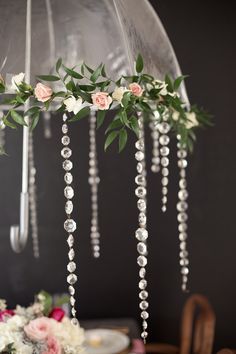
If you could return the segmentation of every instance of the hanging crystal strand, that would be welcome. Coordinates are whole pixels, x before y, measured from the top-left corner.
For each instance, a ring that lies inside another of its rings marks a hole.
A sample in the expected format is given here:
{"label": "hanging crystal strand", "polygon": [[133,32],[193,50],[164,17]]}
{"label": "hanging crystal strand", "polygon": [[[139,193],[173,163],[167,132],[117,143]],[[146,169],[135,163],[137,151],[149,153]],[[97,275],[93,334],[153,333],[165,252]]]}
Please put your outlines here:
{"label": "hanging crystal strand", "polygon": [[67,241],[69,248],[68,256],[69,260],[67,267],[68,272],[71,273],[67,277],[67,281],[69,285],[70,303],[71,304],[72,324],[77,325],[78,321],[76,317],[75,302],[75,290],[74,286],[77,281],[77,276],[75,273],[76,268],[76,264],[74,260],[75,254],[74,247],[74,238],[73,234],[77,228],[76,223],[71,217],[71,214],[73,210],[73,204],[72,199],[74,195],[74,191],[71,185],[73,181],[73,177],[71,171],[73,167],[72,161],[68,159],[72,156],[72,150],[69,148],[70,140],[69,136],[67,134],[68,132],[67,117],[65,113],[63,116],[63,121],[62,130],[63,136],[61,140],[63,147],[61,151],[61,154],[64,159],[62,166],[65,171],[64,180],[66,184],[64,191],[64,195],[66,199],[65,210],[67,218],[64,224],[64,228],[68,235]]}
{"label": "hanging crystal strand", "polygon": [[143,118],[140,113],[138,120],[140,130],[139,134],[139,138],[136,142],[135,146],[137,150],[135,154],[135,158],[138,162],[137,163],[137,170],[138,174],[135,179],[137,186],[135,193],[138,198],[137,205],[139,212],[139,227],[136,231],[135,236],[138,241],[137,248],[138,254],[137,262],[140,267],[139,274],[140,279],[139,284],[139,290],[140,288],[139,297],[141,301],[139,305],[141,310],[142,326],[143,330],[141,334],[145,344],[148,335],[147,331],[147,321],[149,314],[147,311],[149,305],[147,301],[148,293],[146,289],[147,285],[146,275],[147,255],[147,244],[148,232],[146,228],[147,220],[146,213],[147,205],[146,196],[147,192],[146,187],[146,176],[145,153],[144,126],[143,122]]}
{"label": "hanging crystal strand", "polygon": [[36,185],[35,181],[36,177],[36,170],[34,160],[34,153],[33,138],[33,134],[32,131],[29,135],[29,153],[28,157],[29,161],[28,160],[29,166],[29,198],[30,218],[30,222],[32,235],[33,249],[33,253],[35,258],[39,258],[40,254],[39,253],[39,246],[38,227],[37,206],[37,202]]}
{"label": "hanging crystal strand", "polygon": [[96,145],[96,116],[95,111],[91,111],[90,116],[90,126],[89,133],[90,141],[89,164],[89,178],[88,180],[91,187],[91,233],[90,235],[91,239],[91,243],[93,255],[96,259],[100,257],[100,236],[98,222],[98,185],[100,181],[98,174],[97,152]]}
{"label": "hanging crystal strand", "polygon": [[154,115],[155,116],[151,115],[151,120],[149,124],[150,129],[151,131],[152,145],[152,162],[151,169],[153,173],[158,173],[160,170],[160,160],[159,141],[159,137],[158,124],[160,116],[158,111],[156,111],[155,110]]}
{"label": "hanging crystal strand", "polygon": [[3,152],[4,151],[5,141],[5,123],[4,125],[2,118],[3,120],[4,115],[3,111],[0,111],[0,150],[1,148]]}
{"label": "hanging crystal strand", "polygon": [[177,136],[178,141],[177,145],[177,149],[178,165],[180,172],[179,188],[178,197],[177,209],[178,213],[177,220],[178,218],[178,225],[180,245],[180,261],[182,280],[182,289],[184,292],[188,292],[188,286],[187,288],[189,269],[189,263],[187,247],[187,242],[186,244],[187,236],[187,221],[188,217],[187,213],[188,205],[186,201],[188,197],[186,175],[187,159],[187,153],[186,149],[180,142],[180,135]]}
{"label": "hanging crystal strand", "polygon": [[46,139],[50,139],[52,137],[51,124],[51,113],[47,111],[43,112],[44,131],[44,136]]}
{"label": "hanging crystal strand", "polygon": [[162,212],[166,212],[167,208],[166,204],[167,204],[168,185],[169,179],[168,180],[169,170],[168,168],[169,164],[169,160],[168,156],[170,151],[168,145],[170,140],[168,135],[167,135],[170,129],[170,125],[167,121],[169,117],[168,111],[166,109],[162,115],[162,117],[163,121],[159,124],[158,125],[158,129],[160,134],[159,138],[159,142],[161,146],[160,150],[161,160],[160,159],[161,164],[161,168],[162,178],[161,182],[162,186]]}

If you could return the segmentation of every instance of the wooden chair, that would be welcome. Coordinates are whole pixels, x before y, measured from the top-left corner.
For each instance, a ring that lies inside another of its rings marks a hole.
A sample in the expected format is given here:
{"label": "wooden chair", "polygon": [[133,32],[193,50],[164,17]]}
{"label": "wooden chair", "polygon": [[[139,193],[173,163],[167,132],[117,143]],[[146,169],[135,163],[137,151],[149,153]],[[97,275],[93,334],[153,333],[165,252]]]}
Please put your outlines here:
{"label": "wooden chair", "polygon": [[221,350],[216,354],[236,354],[236,350],[227,349],[223,349]]}
{"label": "wooden chair", "polygon": [[165,344],[146,344],[147,353],[166,354],[190,354],[192,349],[192,354],[212,354],[212,350],[214,337],[215,321],[215,315],[213,310],[207,298],[201,295],[196,294],[189,297],[184,307],[182,315],[181,331],[180,340],[180,346],[178,347],[173,346]]}

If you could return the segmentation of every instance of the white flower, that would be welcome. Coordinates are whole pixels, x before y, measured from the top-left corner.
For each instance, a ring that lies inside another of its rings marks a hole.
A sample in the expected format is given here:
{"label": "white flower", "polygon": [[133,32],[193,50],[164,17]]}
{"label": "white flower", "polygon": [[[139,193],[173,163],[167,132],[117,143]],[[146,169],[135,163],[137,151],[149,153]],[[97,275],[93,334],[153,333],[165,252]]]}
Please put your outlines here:
{"label": "white flower", "polygon": [[128,91],[130,91],[126,88],[121,86],[122,87],[116,87],[112,95],[112,97],[114,100],[119,102],[120,104],[123,98],[124,93]]}
{"label": "white flower", "polygon": [[199,125],[199,122],[197,121],[196,114],[195,112],[188,112],[187,114],[186,112],[187,119],[186,124],[186,128],[189,129],[190,129]]}
{"label": "white flower", "polygon": [[178,121],[179,117],[179,115],[180,115],[178,111],[174,111],[172,115],[172,119],[176,121]]}
{"label": "white flower", "polygon": [[12,85],[11,88],[13,90],[17,90],[17,91],[19,90],[18,87],[23,81],[25,76],[25,73],[22,72],[18,74],[13,76],[11,80]]}
{"label": "white flower", "polygon": [[[2,311],[6,309],[7,308],[6,301],[5,299],[0,299],[0,311]],[[0,114],[0,118],[3,118],[1,116]]]}
{"label": "white flower", "polygon": [[159,92],[162,96],[166,96],[168,93],[167,86],[168,86],[164,81],[156,80],[155,79],[154,83],[157,89],[160,89],[160,92]]}
{"label": "white flower", "polygon": [[68,98],[64,100],[64,103],[68,112],[74,112],[72,113],[76,114],[81,110],[82,106],[82,99],[80,96],[77,100],[74,96],[69,96]]}
{"label": "white flower", "polygon": [[69,347],[75,348],[74,349],[76,354],[78,354],[82,352],[82,345],[84,341],[84,330],[78,326],[74,326],[71,322],[69,318],[65,317],[64,317],[62,321],[63,322],[59,322],[52,320],[52,332],[55,337],[59,340],[61,344],[64,348]]}

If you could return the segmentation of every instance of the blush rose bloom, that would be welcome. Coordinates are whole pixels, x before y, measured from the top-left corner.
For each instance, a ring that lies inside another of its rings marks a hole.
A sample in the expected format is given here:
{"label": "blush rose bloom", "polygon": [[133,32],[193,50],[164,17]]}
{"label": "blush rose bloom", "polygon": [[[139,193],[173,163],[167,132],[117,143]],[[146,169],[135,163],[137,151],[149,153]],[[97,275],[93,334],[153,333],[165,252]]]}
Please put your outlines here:
{"label": "blush rose bloom", "polygon": [[137,96],[138,97],[142,96],[143,90],[139,84],[137,83],[131,83],[129,86],[129,88],[133,95]]}
{"label": "blush rose bloom", "polygon": [[62,350],[61,346],[58,341],[55,337],[48,337],[46,344],[47,344],[47,350],[42,352],[42,354],[62,354]]}
{"label": "blush rose bloom", "polygon": [[108,110],[111,103],[112,103],[112,99],[107,92],[99,92],[92,94],[92,100],[94,105],[100,110]]}
{"label": "blush rose bloom", "polygon": [[52,328],[51,326],[50,319],[46,317],[42,317],[33,320],[29,322],[29,324],[24,327],[24,331],[28,338],[32,340],[37,342],[46,340],[51,333]]}
{"label": "blush rose bloom", "polygon": [[47,101],[51,98],[53,91],[50,87],[45,85],[41,83],[37,83],[37,84],[34,91],[35,97],[36,97],[38,101],[42,102],[46,102]]}

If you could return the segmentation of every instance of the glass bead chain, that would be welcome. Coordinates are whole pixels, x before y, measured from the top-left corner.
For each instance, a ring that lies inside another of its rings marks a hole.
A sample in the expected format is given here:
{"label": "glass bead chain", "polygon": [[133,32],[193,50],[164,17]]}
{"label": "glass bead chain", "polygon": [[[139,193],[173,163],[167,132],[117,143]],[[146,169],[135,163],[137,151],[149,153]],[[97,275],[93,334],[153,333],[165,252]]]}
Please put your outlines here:
{"label": "glass bead chain", "polygon": [[150,130],[151,130],[152,146],[152,160],[151,169],[153,173],[158,173],[160,170],[160,160],[159,141],[159,137],[158,124],[160,116],[159,112],[155,110],[154,115],[155,116],[151,116],[151,120],[149,124]]}

